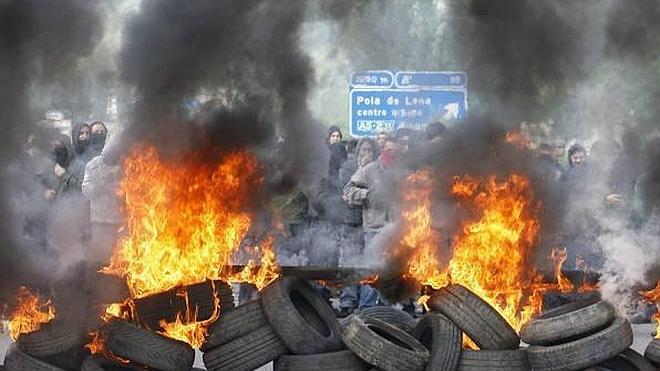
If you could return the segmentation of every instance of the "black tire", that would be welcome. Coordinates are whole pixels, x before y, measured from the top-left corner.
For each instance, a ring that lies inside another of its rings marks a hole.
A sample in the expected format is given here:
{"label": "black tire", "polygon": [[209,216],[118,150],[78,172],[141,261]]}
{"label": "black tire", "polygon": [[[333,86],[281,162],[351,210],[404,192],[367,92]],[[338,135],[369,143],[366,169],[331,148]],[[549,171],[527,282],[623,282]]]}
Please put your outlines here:
{"label": "black tire", "polygon": [[623,318],[617,318],[609,327],[597,333],[575,341],[563,344],[551,346],[530,346],[527,350],[530,364],[535,371],[559,371],[578,370],[592,366],[611,358],[627,349],[633,343],[633,333],[629,322]]}
{"label": "black tire", "polygon": [[427,371],[441,370],[448,371],[453,371],[457,369],[461,353],[462,333],[456,325],[443,315],[439,313],[428,312],[421,319],[411,334],[424,345],[430,351],[430,357],[426,366]]}
{"label": "black tire", "polygon": [[295,354],[316,354],[342,350],[343,346],[341,342],[341,327],[332,309],[321,295],[306,283],[296,278],[290,277],[284,277],[271,284],[262,291],[262,306],[269,323],[291,352]]}
{"label": "black tire", "polygon": [[88,356],[84,361],[80,370],[83,371],[144,371],[143,367],[120,364],[114,361],[98,356]]}
{"label": "black tire", "polygon": [[23,352],[14,345],[16,344],[11,344],[7,352],[4,361],[4,367],[6,371],[66,371],[64,370],[46,363]]}
{"label": "black tire", "polygon": [[227,370],[238,371],[248,371],[253,370],[271,361],[275,360],[288,352],[287,348],[282,341],[276,334],[269,324],[259,329],[209,351],[203,354],[204,363],[209,371],[215,371]]}
{"label": "black tire", "polygon": [[274,371],[307,371],[311,370],[334,371],[364,371],[371,367],[349,350],[344,350],[335,352],[311,355],[283,355],[274,363]]}
{"label": "black tire", "polygon": [[616,356],[597,365],[599,367],[610,370],[623,371],[657,371],[657,368],[653,365],[640,354],[632,349],[629,348]]}
{"label": "black tire", "polygon": [[66,322],[57,319],[42,325],[39,330],[31,333],[20,335],[17,342],[17,346],[21,351],[34,357],[44,357],[63,353],[77,346],[81,346],[85,337],[83,328],[74,322]]}
{"label": "black tire", "polygon": [[42,357],[38,357],[41,361],[68,371],[79,371],[85,358],[89,355],[89,352],[81,345],[70,349],[63,353]]}
{"label": "black tire", "polygon": [[195,352],[188,344],[168,338],[147,330],[139,328],[129,322],[118,320],[111,320],[106,327],[107,337],[106,345],[109,351],[122,358],[131,360],[142,365],[155,368],[164,371],[188,371],[192,367],[194,360]]}
{"label": "black tire", "polygon": [[429,303],[432,310],[441,312],[459,327],[465,333],[483,350],[515,350],[519,348],[520,340],[515,331],[497,311],[486,302],[463,286],[454,284],[440,289],[431,299]]}
{"label": "black tire", "polygon": [[527,353],[524,349],[510,350],[471,350],[467,349],[462,351],[458,367],[458,371],[526,371],[530,370],[527,357]]}
{"label": "black tire", "polygon": [[267,325],[268,323],[261,304],[261,299],[257,299],[242,305],[227,313],[223,313],[217,321],[213,324],[205,341],[200,349],[205,352],[218,346],[229,342]]}
{"label": "black tire", "polygon": [[365,308],[358,313],[362,316],[367,316],[381,320],[405,331],[411,333],[416,324],[415,319],[408,313],[396,308],[388,306],[375,306],[373,307]]}
{"label": "black tire", "polygon": [[342,334],[342,338],[347,347],[359,357],[368,363],[386,371],[396,371],[400,370],[415,371],[423,370],[430,356],[429,351],[411,335],[400,329],[374,318],[351,315]]}
{"label": "black tire", "polygon": [[657,365],[660,366],[660,339],[653,339],[649,344],[646,349],[644,354],[645,358],[646,358]]}
{"label": "black tire", "polygon": [[588,300],[590,301],[580,301],[561,306],[547,312],[533,319],[523,326],[520,333],[520,338],[526,343],[533,345],[550,345],[570,342],[597,332],[607,327],[615,318],[615,307],[608,302],[602,301]]}
{"label": "black tire", "polygon": [[[140,324],[151,329],[160,329],[159,321],[163,319],[169,322],[174,322],[178,313],[185,313],[186,309],[186,302],[184,297],[179,294],[183,289],[188,295],[188,302],[191,310],[198,309],[197,316],[198,320],[204,320],[210,318],[215,308],[213,288],[211,281],[207,281],[201,283],[190,285],[134,300],[136,311]],[[220,301],[221,312],[226,313],[234,308],[233,301],[233,296],[231,288],[228,284],[222,281],[214,281],[215,287],[215,291]]]}

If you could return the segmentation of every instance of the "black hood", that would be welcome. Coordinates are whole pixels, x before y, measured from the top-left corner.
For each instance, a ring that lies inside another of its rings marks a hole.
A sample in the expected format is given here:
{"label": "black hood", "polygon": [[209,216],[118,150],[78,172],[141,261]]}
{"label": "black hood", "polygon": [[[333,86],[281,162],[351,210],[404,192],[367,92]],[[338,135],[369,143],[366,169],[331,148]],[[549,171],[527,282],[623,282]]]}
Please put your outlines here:
{"label": "black hood", "polygon": [[80,154],[84,153],[86,149],[90,145],[91,136],[88,140],[86,144],[79,142],[79,135],[82,128],[86,126],[89,128],[89,125],[85,123],[78,123],[73,126],[72,131],[71,137],[72,143],[75,153]]}

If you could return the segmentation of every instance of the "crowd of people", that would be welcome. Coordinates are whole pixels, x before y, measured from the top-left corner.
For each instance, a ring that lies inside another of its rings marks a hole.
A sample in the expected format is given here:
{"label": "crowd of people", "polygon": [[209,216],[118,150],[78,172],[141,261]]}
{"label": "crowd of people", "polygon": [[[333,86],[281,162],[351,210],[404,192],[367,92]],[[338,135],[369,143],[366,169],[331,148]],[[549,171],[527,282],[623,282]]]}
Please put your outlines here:
{"label": "crowd of people", "polygon": [[[569,143],[560,139],[545,139],[527,149],[535,153],[534,168],[542,180],[551,184],[554,196],[568,206],[558,235],[553,242],[557,246],[565,246],[569,256],[563,268],[572,271],[597,271],[603,267],[605,258],[596,238],[614,228],[627,228],[651,235],[660,235],[658,220],[657,196],[651,196],[652,190],[657,190],[658,174],[648,159],[660,154],[660,142],[656,140],[644,140],[630,131],[623,136],[621,144],[611,140],[597,140],[588,147],[576,142]],[[378,255],[378,237],[386,227],[400,216],[392,207],[396,196],[386,193],[393,188],[387,184],[402,179],[407,173],[400,164],[410,153],[412,148],[441,145],[447,130],[442,123],[431,123],[424,132],[402,129],[388,133],[382,132],[371,138],[346,139],[338,126],[329,127],[326,140],[330,157],[327,176],[318,187],[297,194],[288,205],[294,210],[292,214],[305,217],[287,219],[288,237],[293,240],[307,231],[318,234],[319,229],[313,226],[324,222],[332,225],[337,247],[337,263],[354,266],[368,266]],[[373,286],[362,284],[342,288],[339,302],[342,315],[387,302]],[[326,264],[332,254],[325,254],[322,262],[312,262],[312,265]],[[319,244],[313,238],[305,240],[314,250]]]}
{"label": "crowd of people", "polygon": [[[441,146],[448,131],[442,123],[430,123],[423,132],[406,129],[379,133],[373,137],[345,138],[339,127],[329,126],[326,141],[329,156],[327,176],[311,187],[288,194],[274,213],[282,223],[284,232],[277,242],[278,251],[306,255],[304,263],[313,266],[367,266],[376,264],[381,256],[379,235],[400,216],[393,207],[392,183],[403,179],[407,172],[401,164],[416,149],[428,146]],[[29,245],[44,256],[54,255],[52,245],[58,237],[49,235],[50,227],[63,216],[63,223],[73,226],[62,244],[78,241],[84,247],[77,250],[99,262],[107,261],[122,222],[116,191],[121,175],[119,159],[107,149],[108,129],[102,121],[74,124],[69,137],[56,130],[46,130],[40,135],[30,135],[24,150],[25,159],[14,174],[22,180],[16,193],[25,196],[16,202],[37,206],[16,208],[25,210],[23,236]],[[567,144],[563,139],[544,140],[534,146],[535,168],[547,182],[555,184],[558,196],[572,205],[556,244],[566,246],[569,254],[565,267],[570,270],[600,269],[604,258],[593,237],[611,226],[602,222],[598,213],[613,215],[613,220],[655,236],[660,235],[657,200],[658,172],[647,159],[660,154],[660,141],[643,139],[631,132],[624,136],[621,144],[611,140],[599,140],[586,147],[578,143]],[[339,300],[341,315],[388,302],[369,283],[342,287]]]}

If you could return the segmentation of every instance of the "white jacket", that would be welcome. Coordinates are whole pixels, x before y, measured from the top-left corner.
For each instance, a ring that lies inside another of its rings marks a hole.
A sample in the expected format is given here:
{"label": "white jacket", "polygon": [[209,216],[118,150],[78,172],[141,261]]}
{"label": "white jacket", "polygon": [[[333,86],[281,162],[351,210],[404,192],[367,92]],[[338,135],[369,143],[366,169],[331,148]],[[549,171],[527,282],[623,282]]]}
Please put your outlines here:
{"label": "white jacket", "polygon": [[97,223],[120,224],[122,221],[122,215],[120,211],[120,201],[116,195],[121,176],[121,168],[118,164],[114,166],[106,164],[103,160],[103,153],[94,158],[87,163],[82,184],[82,193],[90,200],[91,218],[91,223]]}

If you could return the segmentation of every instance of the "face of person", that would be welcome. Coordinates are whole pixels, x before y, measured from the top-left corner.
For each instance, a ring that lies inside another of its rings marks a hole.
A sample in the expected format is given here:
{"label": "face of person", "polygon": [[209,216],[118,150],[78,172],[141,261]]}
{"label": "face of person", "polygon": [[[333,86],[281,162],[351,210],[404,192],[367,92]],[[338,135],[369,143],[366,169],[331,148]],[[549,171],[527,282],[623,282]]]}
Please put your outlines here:
{"label": "face of person", "polygon": [[104,125],[96,124],[98,125],[93,125],[91,128],[91,134],[93,135],[106,134],[106,129],[102,126]]}
{"label": "face of person", "polygon": [[553,158],[558,159],[560,159],[564,157],[565,149],[565,145],[563,144],[556,144],[553,146],[552,153]]}
{"label": "face of person", "polygon": [[377,138],[377,143],[379,147],[379,148],[383,149],[385,145],[387,137],[387,135],[385,134],[379,134]]}
{"label": "face of person", "polygon": [[360,167],[364,166],[370,162],[374,160],[374,153],[375,153],[374,149],[371,144],[364,144],[360,147],[360,151],[358,155],[358,164]]}
{"label": "face of person", "polygon": [[335,131],[336,132],[332,132],[329,137],[329,143],[332,144],[339,143],[341,139],[341,136],[339,132]]}
{"label": "face of person", "polygon": [[90,138],[91,130],[88,126],[84,126],[80,129],[79,133],[79,137],[78,138],[79,142],[83,143],[87,143],[88,142]]}
{"label": "face of person", "polygon": [[571,163],[573,166],[577,166],[582,164],[585,160],[586,159],[586,155],[585,153],[581,151],[577,151],[570,156]]}

